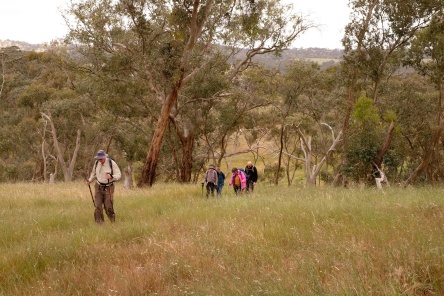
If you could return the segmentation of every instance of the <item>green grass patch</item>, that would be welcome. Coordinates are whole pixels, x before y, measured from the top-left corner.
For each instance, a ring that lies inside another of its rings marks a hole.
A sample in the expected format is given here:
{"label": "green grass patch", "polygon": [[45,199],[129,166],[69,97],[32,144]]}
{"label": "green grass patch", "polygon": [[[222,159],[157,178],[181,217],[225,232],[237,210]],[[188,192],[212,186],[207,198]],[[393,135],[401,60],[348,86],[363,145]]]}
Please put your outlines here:
{"label": "green grass patch", "polygon": [[444,201],[442,188],[405,189],[392,187],[383,190],[352,188],[312,188],[280,187],[260,184],[252,195],[235,196],[230,187],[226,186],[222,198],[203,198],[200,185],[160,184],[148,189],[125,190],[118,185],[115,195],[116,223],[94,224],[93,206],[88,188],[82,183],[66,184],[0,184],[0,252],[0,295],[291,295],[444,295]]}

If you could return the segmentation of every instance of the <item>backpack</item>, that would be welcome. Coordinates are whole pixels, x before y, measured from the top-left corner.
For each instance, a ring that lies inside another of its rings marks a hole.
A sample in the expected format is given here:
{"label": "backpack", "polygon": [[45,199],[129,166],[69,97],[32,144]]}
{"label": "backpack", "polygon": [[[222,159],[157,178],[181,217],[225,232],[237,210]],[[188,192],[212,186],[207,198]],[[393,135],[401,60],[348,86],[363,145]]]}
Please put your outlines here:
{"label": "backpack", "polygon": [[217,182],[218,180],[218,174],[216,170],[212,169],[212,172],[210,172],[210,170],[209,169],[206,173],[206,177],[205,178],[207,181],[208,183],[208,179],[209,173],[214,173],[213,174],[213,180]]}
{"label": "backpack", "polygon": [[[111,173],[110,171],[111,176],[113,176],[113,172],[112,159],[111,157],[108,157],[109,163],[110,169],[111,167]],[[98,160],[95,161],[94,171],[95,173],[96,169],[98,163]]]}
{"label": "backpack", "polygon": [[243,168],[238,168],[238,170],[243,172],[245,177],[246,177],[247,181],[249,176],[249,174],[248,176]]}

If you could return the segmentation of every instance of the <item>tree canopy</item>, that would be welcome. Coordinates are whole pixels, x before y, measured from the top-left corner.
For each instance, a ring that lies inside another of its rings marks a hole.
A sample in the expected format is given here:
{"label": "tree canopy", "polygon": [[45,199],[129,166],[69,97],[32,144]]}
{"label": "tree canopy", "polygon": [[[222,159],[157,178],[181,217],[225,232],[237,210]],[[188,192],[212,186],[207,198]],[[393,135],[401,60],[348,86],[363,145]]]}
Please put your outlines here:
{"label": "tree canopy", "polygon": [[[279,58],[301,34],[314,26],[277,0],[236,1],[200,0],[185,1],[107,0],[74,1],[65,14],[70,29],[65,41],[52,44],[43,52],[25,52],[16,47],[1,48],[0,119],[0,181],[48,180],[50,174],[63,181],[82,178],[91,168],[91,155],[103,147],[125,167],[126,177],[140,186],[151,185],[157,181],[196,182],[208,163],[230,167],[235,158],[246,154],[261,165],[263,178],[275,184],[285,181],[289,186],[297,183],[298,175],[308,185],[328,184],[371,183],[374,168],[384,168],[388,177],[405,184],[441,181],[442,141],[443,24],[442,1],[356,0],[350,2],[353,13],[343,35],[344,53],[341,63],[322,67],[314,60],[293,60],[279,65]],[[260,63],[264,55],[275,55],[276,64]]]}

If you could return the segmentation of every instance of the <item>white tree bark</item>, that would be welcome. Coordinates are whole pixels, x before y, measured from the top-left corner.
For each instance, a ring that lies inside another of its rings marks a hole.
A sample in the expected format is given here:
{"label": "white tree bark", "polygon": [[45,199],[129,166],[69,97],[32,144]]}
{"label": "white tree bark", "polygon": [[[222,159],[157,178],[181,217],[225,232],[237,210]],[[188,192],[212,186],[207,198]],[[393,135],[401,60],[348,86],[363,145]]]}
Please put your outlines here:
{"label": "white tree bark", "polygon": [[126,189],[131,189],[133,187],[132,168],[131,164],[128,164],[127,168],[124,171],[124,183],[123,187]]}
{"label": "white tree bark", "polygon": [[376,178],[375,179],[376,185],[378,189],[382,189],[382,183],[387,184],[388,187],[389,185],[388,180],[385,173],[382,170],[382,169],[377,166],[375,162],[374,164],[380,175],[380,177]]}
{"label": "white tree bark", "polygon": [[[304,159],[300,159],[305,162],[305,171],[306,181],[307,185],[316,186],[316,178],[319,174],[323,165],[326,161],[330,153],[333,152],[341,139],[342,133],[342,129],[339,133],[335,138],[334,132],[330,125],[323,123],[320,124],[327,126],[331,130],[332,136],[332,143],[330,147],[324,154],[321,160],[316,164],[312,166],[312,155],[313,153],[311,145],[312,138],[309,135],[308,140],[299,128],[297,129],[300,136],[301,148],[304,154]],[[300,158],[295,157],[299,160]]]}
{"label": "white tree bark", "polygon": [[57,137],[57,132],[53,121],[51,117],[51,113],[49,111],[48,114],[42,113],[40,114],[49,121],[51,128],[51,134],[53,139],[53,143],[54,147],[57,152],[57,157],[61,166],[64,176],[65,183],[66,182],[72,181],[73,173],[77,157],[80,147],[80,140],[81,134],[80,130],[77,130],[76,144],[70,163],[65,162],[60,144]]}

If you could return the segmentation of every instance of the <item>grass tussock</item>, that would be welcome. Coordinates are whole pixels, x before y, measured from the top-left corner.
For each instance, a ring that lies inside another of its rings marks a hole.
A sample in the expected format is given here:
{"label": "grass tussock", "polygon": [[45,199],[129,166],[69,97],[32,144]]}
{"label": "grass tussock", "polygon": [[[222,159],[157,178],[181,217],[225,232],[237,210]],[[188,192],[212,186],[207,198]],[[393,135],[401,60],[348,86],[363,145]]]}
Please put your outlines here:
{"label": "grass tussock", "polygon": [[317,188],[300,189],[260,185],[253,195],[235,196],[227,186],[223,198],[203,199],[200,185],[157,185],[149,189],[125,190],[118,186],[115,198],[116,223],[94,224],[93,205],[88,187],[81,183],[66,184],[0,184],[0,253],[0,295],[295,295],[444,295],[444,201],[442,188],[427,188],[411,189],[389,188],[383,192],[371,189]]}

